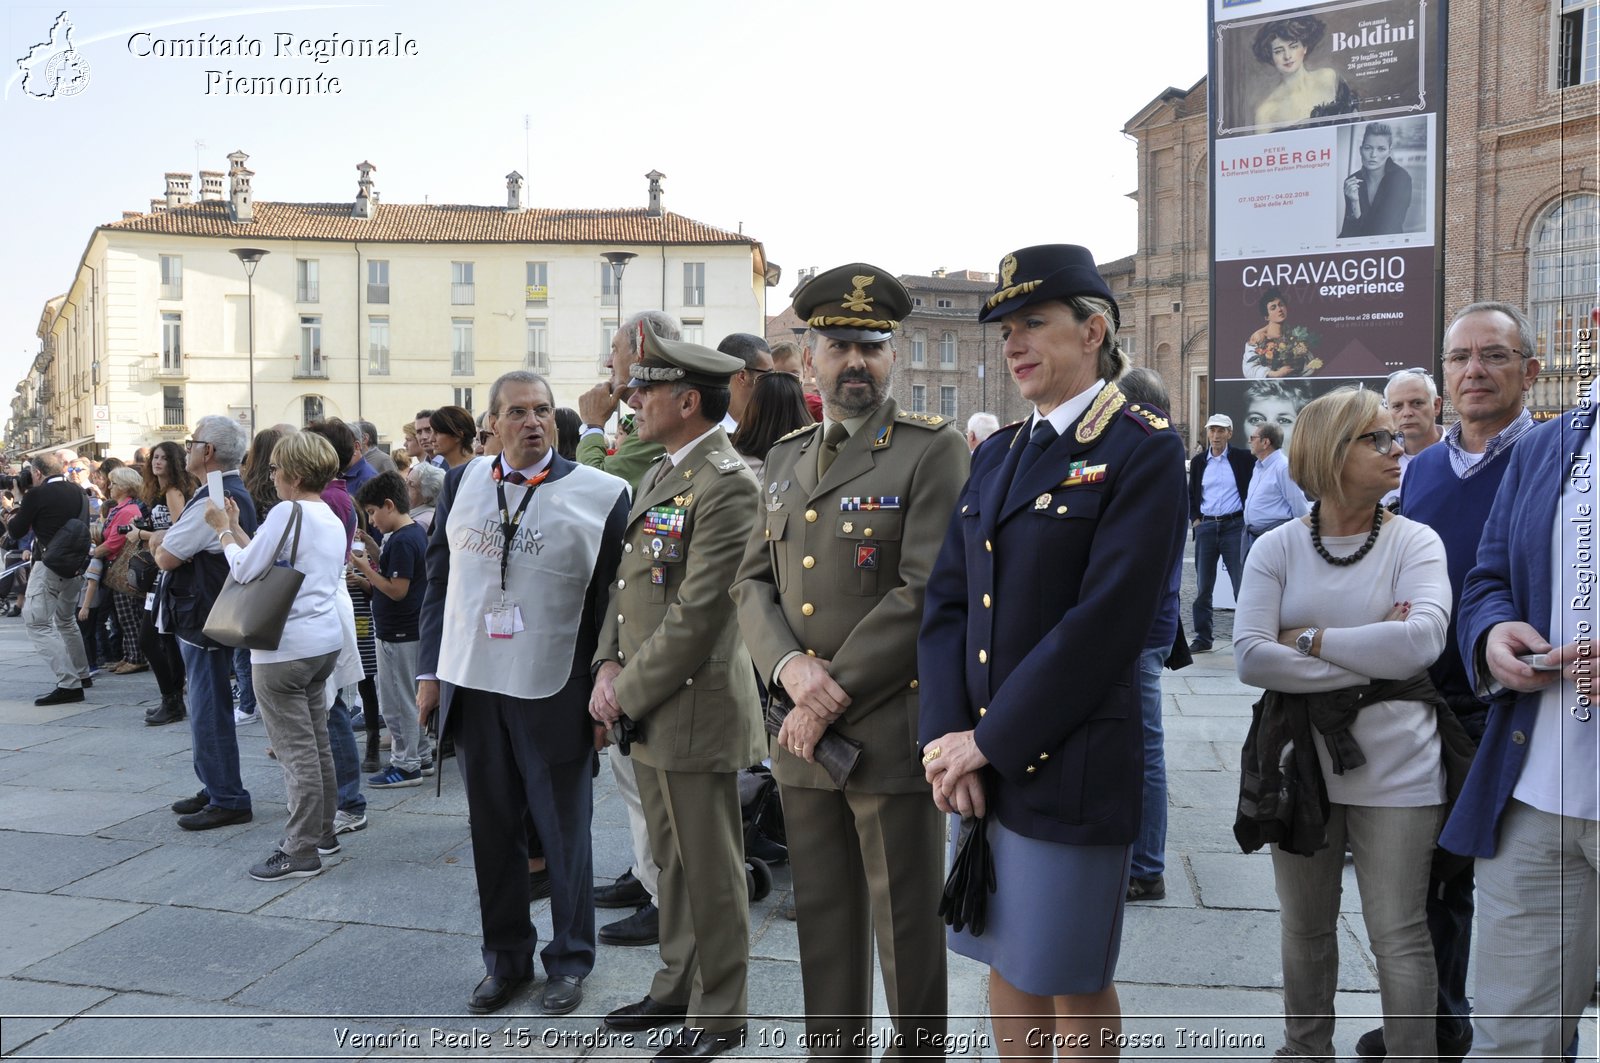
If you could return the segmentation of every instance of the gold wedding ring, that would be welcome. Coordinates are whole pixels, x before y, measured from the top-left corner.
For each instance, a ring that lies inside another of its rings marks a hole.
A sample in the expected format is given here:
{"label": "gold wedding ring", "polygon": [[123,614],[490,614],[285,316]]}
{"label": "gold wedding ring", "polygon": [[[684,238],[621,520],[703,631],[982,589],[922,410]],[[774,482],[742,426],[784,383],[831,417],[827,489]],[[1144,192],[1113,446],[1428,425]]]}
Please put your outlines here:
{"label": "gold wedding ring", "polygon": [[935,746],[927,749],[922,758],[922,763],[926,766],[942,755],[941,747]]}

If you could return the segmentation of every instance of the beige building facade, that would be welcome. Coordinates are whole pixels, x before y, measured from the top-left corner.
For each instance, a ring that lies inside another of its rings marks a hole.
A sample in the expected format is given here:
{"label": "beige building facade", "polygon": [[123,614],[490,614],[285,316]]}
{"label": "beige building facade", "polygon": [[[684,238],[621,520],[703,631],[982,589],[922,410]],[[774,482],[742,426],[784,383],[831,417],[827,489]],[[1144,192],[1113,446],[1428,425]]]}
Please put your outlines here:
{"label": "beige building facade", "polygon": [[[358,196],[346,203],[252,202],[243,153],[235,153],[228,199],[221,196],[222,173],[203,174],[201,199],[189,197],[187,174],[167,174],[168,197],[93,231],[67,293],[47,302],[39,326],[39,351],[13,402],[9,440],[13,450],[73,443],[120,456],[163,439],[181,439],[200,415],[225,412],[252,426],[303,424],[323,416],[373,421],[384,443],[394,441],[419,408],[456,404],[480,412],[487,408],[489,384],[507,369],[532,368],[550,377],[558,405],[576,406],[577,395],[605,376],[599,364],[618,322],[618,285],[607,251],[632,254],[621,275],[621,314],[663,308],[684,322],[685,338],[713,344],[728,332],[757,330],[765,318],[766,288],[778,277],[757,241],[662,210],[659,174],[651,174],[649,206],[630,210],[563,210],[521,207],[521,176],[508,175],[505,207],[379,203],[371,164],[361,164]],[[236,249],[266,251],[249,279]]]}

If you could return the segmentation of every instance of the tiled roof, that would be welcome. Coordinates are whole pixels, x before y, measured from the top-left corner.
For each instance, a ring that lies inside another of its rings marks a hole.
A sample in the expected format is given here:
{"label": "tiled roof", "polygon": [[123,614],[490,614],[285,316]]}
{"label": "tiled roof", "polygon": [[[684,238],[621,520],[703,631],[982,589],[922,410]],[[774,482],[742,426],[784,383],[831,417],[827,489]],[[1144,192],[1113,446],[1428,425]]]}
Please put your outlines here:
{"label": "tiled roof", "polygon": [[918,275],[900,275],[899,280],[910,291],[986,292],[993,290],[996,283],[992,280],[970,280],[963,276],[949,275],[941,277]]}
{"label": "tiled roof", "polygon": [[541,208],[513,211],[491,206],[440,204],[379,204],[372,219],[351,218],[351,203],[292,203],[255,201],[253,223],[232,222],[228,202],[197,202],[153,213],[139,214],[101,226],[103,230],[203,237],[440,243],[445,242],[487,243],[754,244],[756,240],[668,212],[661,217],[650,217],[644,209],[559,209]]}
{"label": "tiled roof", "polygon": [[1097,264],[1097,270],[1103,276],[1134,272],[1135,266],[1135,256],[1129,255],[1109,262]]}

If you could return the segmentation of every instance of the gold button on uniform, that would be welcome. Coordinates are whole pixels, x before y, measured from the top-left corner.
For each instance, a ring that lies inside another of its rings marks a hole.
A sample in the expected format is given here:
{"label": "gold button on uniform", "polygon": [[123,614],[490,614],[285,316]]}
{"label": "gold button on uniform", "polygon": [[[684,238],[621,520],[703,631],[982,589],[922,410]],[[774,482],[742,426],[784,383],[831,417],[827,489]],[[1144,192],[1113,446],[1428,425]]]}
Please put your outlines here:
{"label": "gold button on uniform", "polygon": [[1065,504],[1057,508],[1057,513],[1062,516],[1068,512],[1068,508]]}
{"label": "gold button on uniform", "polygon": [[809,569],[813,568],[816,562],[814,556],[805,556],[802,561],[803,568]]}
{"label": "gold button on uniform", "polygon": [[805,652],[807,656],[812,657],[816,657],[816,651],[813,649],[807,649]]}
{"label": "gold button on uniform", "polygon": [[986,707],[980,707],[979,714],[980,718],[986,715],[987,710]]}
{"label": "gold button on uniform", "polygon": [[985,540],[985,548],[987,552],[992,552],[992,542],[988,540]]}
{"label": "gold button on uniform", "polygon": [[1034,774],[1037,770],[1035,766],[1029,766],[1025,769],[1027,774]]}
{"label": "gold button on uniform", "polygon": [[1049,753],[1041,753],[1038,759],[1042,762],[1049,760]]}
{"label": "gold button on uniform", "polygon": [[625,616],[622,614],[617,614],[617,621],[619,625],[625,623]]}
{"label": "gold button on uniform", "polygon": [[985,650],[980,649],[978,653],[978,659],[980,664],[983,664],[987,662],[987,654]]}
{"label": "gold button on uniform", "polygon": [[619,579],[617,582],[617,589],[625,589],[626,585],[626,581],[623,579]]}
{"label": "gold button on uniform", "polygon": [[685,686],[687,687],[693,685],[693,681],[692,677],[685,680]]}
{"label": "gold button on uniform", "polygon": [[771,539],[771,532],[770,527],[769,529],[765,529],[764,534],[765,539]]}
{"label": "gold button on uniform", "polygon": [[805,520],[809,523],[813,523],[817,520],[818,516],[817,512],[813,509],[808,509],[805,514]]}
{"label": "gold button on uniform", "polygon": [[992,605],[992,600],[990,595],[986,593],[982,596],[982,601],[985,608],[990,608]]}
{"label": "gold button on uniform", "polygon": [[801,611],[804,616],[811,616],[815,611],[814,607],[812,603],[804,603],[802,606]]}
{"label": "gold button on uniform", "polygon": [[632,543],[625,543],[624,549],[626,553],[631,553],[633,549]]}
{"label": "gold button on uniform", "polygon": [[918,689],[919,685],[919,681],[915,679],[911,680],[909,685],[911,689]]}
{"label": "gold button on uniform", "polygon": [[873,534],[873,530],[869,527],[865,528],[863,533],[865,537],[869,537],[870,538]]}

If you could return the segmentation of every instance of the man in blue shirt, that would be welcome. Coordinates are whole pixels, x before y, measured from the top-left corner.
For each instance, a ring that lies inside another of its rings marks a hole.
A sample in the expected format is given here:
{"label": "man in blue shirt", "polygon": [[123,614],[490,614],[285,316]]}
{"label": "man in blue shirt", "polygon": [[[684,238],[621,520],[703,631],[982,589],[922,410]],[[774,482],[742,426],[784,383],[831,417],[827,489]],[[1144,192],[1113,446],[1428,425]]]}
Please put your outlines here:
{"label": "man in blue shirt", "polygon": [[1230,416],[1215,413],[1206,423],[1208,448],[1193,458],[1190,465],[1189,506],[1194,539],[1198,587],[1193,609],[1195,637],[1189,648],[1194,653],[1209,651],[1213,646],[1212,598],[1219,556],[1226,566],[1236,598],[1242,574],[1243,511],[1254,463],[1244,449],[1228,446],[1234,429]]}
{"label": "man in blue shirt", "polygon": [[1249,435],[1249,447],[1256,460],[1244,509],[1245,536],[1242,552],[1246,558],[1253,542],[1274,528],[1309,513],[1309,505],[1304,494],[1289,477],[1287,458],[1282,451],[1282,428],[1269,422],[1257,426]]}

